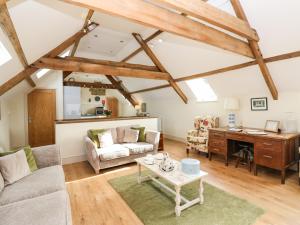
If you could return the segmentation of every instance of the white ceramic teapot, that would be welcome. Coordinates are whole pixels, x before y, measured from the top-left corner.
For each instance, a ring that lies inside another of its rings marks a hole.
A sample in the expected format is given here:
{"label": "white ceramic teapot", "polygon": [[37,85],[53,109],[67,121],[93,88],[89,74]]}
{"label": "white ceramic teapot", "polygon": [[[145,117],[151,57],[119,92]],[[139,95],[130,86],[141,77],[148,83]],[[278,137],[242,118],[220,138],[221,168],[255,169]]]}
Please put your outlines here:
{"label": "white ceramic teapot", "polygon": [[163,153],[163,157],[164,155],[163,159],[159,165],[160,170],[164,171],[165,172],[169,172],[173,170],[174,170],[175,166],[175,165],[172,159],[170,158],[168,153]]}

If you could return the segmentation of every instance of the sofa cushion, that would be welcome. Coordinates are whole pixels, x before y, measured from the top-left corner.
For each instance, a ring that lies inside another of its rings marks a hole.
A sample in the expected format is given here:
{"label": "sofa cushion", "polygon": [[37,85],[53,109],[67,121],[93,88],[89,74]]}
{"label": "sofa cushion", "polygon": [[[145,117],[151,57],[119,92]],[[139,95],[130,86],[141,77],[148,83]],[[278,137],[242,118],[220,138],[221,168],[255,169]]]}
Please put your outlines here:
{"label": "sofa cushion", "polygon": [[124,143],[136,143],[138,141],[139,135],[139,130],[127,129],[125,129],[125,133],[124,140],[123,139]]}
{"label": "sofa cushion", "polygon": [[129,149],[119,144],[115,144],[113,145],[108,147],[102,148],[97,149],[97,153],[100,158],[101,161],[104,161],[118,158],[125,157],[129,156]]}
{"label": "sofa cushion", "polygon": [[0,191],[1,193],[4,188],[4,180],[0,171]]}
{"label": "sofa cushion", "polygon": [[17,181],[25,177],[31,173],[26,157],[24,149],[19,151],[2,157],[0,157],[0,170],[4,179],[6,185],[12,184]]}
{"label": "sofa cushion", "polygon": [[36,197],[50,193],[60,190],[65,190],[65,183],[64,174],[63,170],[61,166],[53,166],[37,170],[28,176],[16,182],[12,185],[7,185],[0,195],[0,205],[4,205],[18,201]]}
{"label": "sofa cushion", "polygon": [[153,151],[154,146],[151,144],[144,142],[139,142],[135,143],[126,143],[121,145],[129,149],[131,155],[132,154],[137,154]]}
{"label": "sofa cushion", "polygon": [[90,129],[92,130],[88,130],[87,134],[88,136],[93,142],[97,147],[98,148],[100,148],[100,143],[98,138],[98,134],[101,133],[105,132],[108,129]]}
{"label": "sofa cushion", "polygon": [[98,134],[99,144],[100,142],[100,148],[107,147],[108,147],[114,144],[114,143],[111,130],[110,129]]}
{"label": "sofa cushion", "polygon": [[131,127],[131,129],[135,130],[139,130],[139,133],[138,142],[145,142],[146,141],[145,128],[146,127]]}
{"label": "sofa cushion", "polygon": [[[0,206],[0,224],[11,225],[67,225],[72,223],[68,215],[70,210],[69,205],[69,200],[68,195],[66,191],[59,191],[53,193],[41,196],[35,198],[17,202],[3,206]],[[31,187],[34,188],[34,186]]]}

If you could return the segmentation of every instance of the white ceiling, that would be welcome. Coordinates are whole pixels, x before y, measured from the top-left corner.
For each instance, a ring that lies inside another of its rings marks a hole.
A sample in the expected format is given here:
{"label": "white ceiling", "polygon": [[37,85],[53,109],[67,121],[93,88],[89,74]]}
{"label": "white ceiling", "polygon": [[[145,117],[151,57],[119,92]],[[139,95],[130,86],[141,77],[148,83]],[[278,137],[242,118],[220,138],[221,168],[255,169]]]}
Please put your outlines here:
{"label": "white ceiling", "polygon": [[[28,61],[32,62],[81,29],[88,10],[58,1],[44,0],[10,0],[9,5],[9,10]],[[250,22],[260,36],[260,44],[265,57],[299,50],[300,31],[297,27],[300,27],[300,0],[294,0],[250,0],[241,0]],[[249,61],[246,57],[241,56],[210,46],[167,33],[164,33],[157,38],[150,42],[153,50],[166,68],[176,78]],[[143,37],[147,37],[156,30],[115,17],[96,12],[92,19],[101,25],[81,40],[76,56],[113,60],[120,60],[128,55],[139,46],[132,37],[131,32],[141,33]],[[257,66],[250,67],[206,78],[219,96],[241,95],[251,93],[268,93],[265,83]],[[293,91],[300,91],[299,83],[300,79],[299,73],[300,59],[298,58],[269,64],[270,71],[280,92]],[[22,68],[8,39],[0,29],[0,40],[7,48],[13,57],[11,61],[0,67],[0,85],[23,69]],[[146,88],[167,83],[163,81],[127,78],[122,78],[126,87],[131,91]],[[169,88],[137,95],[140,98],[178,98],[175,92]],[[152,65],[152,63],[144,53],[140,53],[129,62]],[[193,98],[193,95],[185,83],[181,81],[180,85],[189,98]],[[96,75],[89,75],[89,80],[99,79],[105,81],[104,76]],[[231,5],[223,5],[225,10],[232,13]],[[163,39],[162,44],[157,39]],[[19,87],[24,88],[24,83]]]}

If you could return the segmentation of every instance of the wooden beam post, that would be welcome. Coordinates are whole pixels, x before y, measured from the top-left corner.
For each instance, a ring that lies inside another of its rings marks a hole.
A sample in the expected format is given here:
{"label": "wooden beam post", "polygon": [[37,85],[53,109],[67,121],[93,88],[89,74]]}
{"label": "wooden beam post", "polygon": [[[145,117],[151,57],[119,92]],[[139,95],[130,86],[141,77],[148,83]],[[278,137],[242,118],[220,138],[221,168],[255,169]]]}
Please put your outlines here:
{"label": "wooden beam post", "polygon": [[[265,62],[264,61],[260,48],[257,41],[249,39],[248,40],[249,44],[252,51],[257,61],[266,83],[271,93],[274,100],[278,100],[278,92],[269,70]],[[245,13],[239,1],[240,0],[231,0],[232,5],[238,18],[242,19],[243,20],[249,24]]]}
{"label": "wooden beam post", "polygon": [[126,88],[122,83],[122,82],[119,81],[118,78],[114,78],[114,77],[110,75],[106,75],[106,77],[112,84],[116,86],[119,92],[130,102],[133,107],[134,107],[139,104],[137,100],[130,94]]}
{"label": "wooden beam post", "polygon": [[[92,17],[94,13],[94,11],[93,10],[89,10],[85,20],[84,24],[82,28],[84,30],[89,24]],[[74,45],[70,54],[70,56],[74,56],[76,52],[79,45],[81,39],[77,40],[74,44]]]}
{"label": "wooden beam post", "polygon": [[99,64],[84,62],[80,62],[68,59],[62,58],[50,58],[44,57],[35,62],[32,66],[41,69],[47,68],[48,69],[66,71],[79,72],[99,74],[110,74],[116,76],[120,76],[140,78],[148,79],[169,80],[170,78],[168,73],[164,72],[160,72],[152,71],[137,69],[121,67],[111,65]]}
{"label": "wooden beam post", "polygon": [[[175,79],[175,82],[180,82],[185,81],[206,77],[223,73],[236,70],[252,66],[259,64],[258,63],[255,59],[255,61],[251,61],[244,63],[226,67],[206,72],[191,75],[182,77]],[[264,62],[267,63],[275,62],[283,60],[285,60],[293,58],[300,57],[300,51],[295,51],[297,52],[292,52],[275,56],[267,58],[264,58]],[[166,85],[162,85],[145,89],[143,89],[131,92],[129,93],[132,94],[141,93],[170,87],[172,86],[168,84]]]}
{"label": "wooden beam post", "polygon": [[144,25],[156,28],[160,30],[168,32],[198,41],[242,55],[253,58],[254,57],[248,43],[218,30],[179,14],[142,0],[103,0],[99,1],[93,0],[63,0],[66,2],[76,5],[110,14],[125,18]]}
{"label": "wooden beam post", "polygon": [[[3,31],[5,32],[14,48],[17,55],[24,68],[28,67],[28,63],[25,55],[21,45],[19,39],[8,10],[5,0],[0,0],[0,25]],[[35,87],[36,85],[30,76],[26,78],[27,82],[32,86],[30,87]]]}
{"label": "wooden beam post", "polygon": [[[95,23],[91,23],[85,32],[81,30],[69,38],[52,50],[42,57],[55,57],[62,53],[62,52],[73,44],[79,39],[86,35],[93,30],[99,25]],[[6,82],[0,86],[0,96],[2,95],[28,77],[29,77],[34,73],[38,71],[38,68],[34,68],[31,65],[27,67],[22,71]]]}
{"label": "wooden beam post", "polygon": [[156,66],[158,67],[161,72],[168,73],[170,78],[168,81],[169,83],[176,92],[184,102],[186,105],[188,101],[188,100],[186,96],[182,91],[178,85],[176,83],[173,78],[164,67],[162,64],[152,51],[147,44],[142,38],[140,34],[134,33],[133,34],[133,35],[136,40],[141,46],[145,52]]}

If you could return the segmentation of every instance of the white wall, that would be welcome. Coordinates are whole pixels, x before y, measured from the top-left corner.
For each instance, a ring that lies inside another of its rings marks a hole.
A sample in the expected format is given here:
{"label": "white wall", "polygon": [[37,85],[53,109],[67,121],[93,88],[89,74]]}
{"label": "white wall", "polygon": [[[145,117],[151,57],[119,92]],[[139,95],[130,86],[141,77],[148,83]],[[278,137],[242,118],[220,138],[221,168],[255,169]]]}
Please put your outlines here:
{"label": "white wall", "polygon": [[6,101],[0,98],[0,108],[1,112],[0,127],[0,147],[7,150],[10,146],[9,129],[9,113],[8,106]]}
{"label": "white wall", "polygon": [[[227,123],[227,111],[223,109],[224,99],[221,98],[216,102],[199,103],[194,100],[189,101],[188,105],[184,105],[181,101],[176,99],[170,100],[169,99],[153,100],[148,100],[148,110],[152,115],[161,117],[162,123],[162,131],[168,136],[180,140],[184,140],[188,130],[193,129],[193,121],[196,116],[210,115],[219,116],[220,118],[220,126],[225,126]],[[288,115],[287,112],[293,112],[297,120],[298,129],[300,132],[300,92],[281,92],[279,100],[274,101],[270,95],[258,94],[240,96],[236,96],[240,101],[240,109],[237,113],[237,123],[238,125],[242,124],[243,126],[257,128],[264,128],[266,120],[277,120],[281,121],[280,129],[285,129],[284,122]],[[251,111],[250,98],[254,98],[256,97],[268,97],[268,111]]]}

